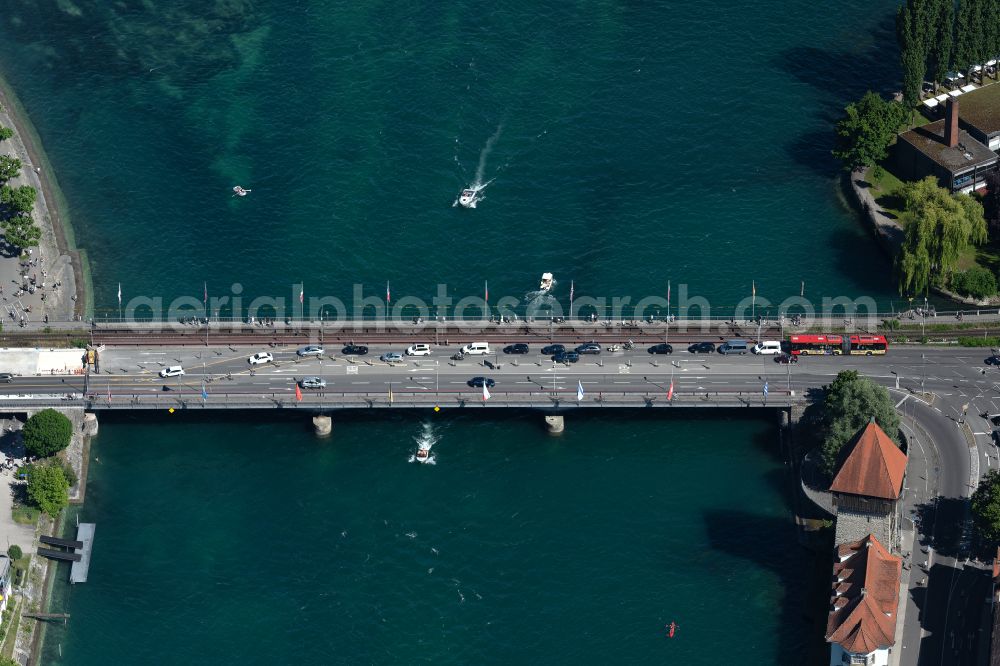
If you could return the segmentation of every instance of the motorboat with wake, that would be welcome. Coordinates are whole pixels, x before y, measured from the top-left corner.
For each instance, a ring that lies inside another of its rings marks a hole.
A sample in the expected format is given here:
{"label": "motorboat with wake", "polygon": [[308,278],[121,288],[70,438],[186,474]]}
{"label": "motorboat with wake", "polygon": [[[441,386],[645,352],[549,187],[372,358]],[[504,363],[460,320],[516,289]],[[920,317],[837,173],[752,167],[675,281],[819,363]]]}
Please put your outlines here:
{"label": "motorboat with wake", "polygon": [[477,203],[480,199],[478,190],[474,189],[464,189],[459,196],[458,203],[465,208],[476,208]]}
{"label": "motorboat with wake", "polygon": [[243,197],[250,193],[252,190],[244,188],[238,185],[232,188],[235,196]]}
{"label": "motorboat with wake", "polygon": [[539,287],[539,291],[544,292],[549,292],[553,286],[554,280],[553,273],[547,272],[542,274],[542,275]]}

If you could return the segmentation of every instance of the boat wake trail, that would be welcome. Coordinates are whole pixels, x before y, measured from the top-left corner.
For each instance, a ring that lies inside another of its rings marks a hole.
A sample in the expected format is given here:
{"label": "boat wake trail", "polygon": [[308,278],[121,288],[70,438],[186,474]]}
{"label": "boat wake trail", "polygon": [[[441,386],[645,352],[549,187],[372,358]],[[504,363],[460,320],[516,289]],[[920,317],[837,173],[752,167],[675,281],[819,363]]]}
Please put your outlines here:
{"label": "boat wake trail", "polygon": [[439,441],[440,437],[434,430],[434,426],[431,422],[427,421],[421,425],[421,430],[413,439],[417,445],[416,451],[411,454],[409,458],[409,462],[418,462],[428,464],[436,464],[436,457],[431,451],[432,447]]}
{"label": "boat wake trail", "polygon": [[486,162],[489,155],[492,151],[494,145],[501,135],[503,128],[503,123],[501,122],[492,136],[487,141],[481,152],[472,188],[479,190],[484,189],[489,183],[483,183],[483,179],[485,174]]}

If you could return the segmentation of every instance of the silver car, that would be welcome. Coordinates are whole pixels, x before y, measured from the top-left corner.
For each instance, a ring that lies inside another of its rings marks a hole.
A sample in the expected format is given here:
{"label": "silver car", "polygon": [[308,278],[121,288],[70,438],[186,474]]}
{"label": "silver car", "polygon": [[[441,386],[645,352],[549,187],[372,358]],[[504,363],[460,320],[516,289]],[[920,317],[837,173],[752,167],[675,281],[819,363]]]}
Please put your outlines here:
{"label": "silver car", "polygon": [[299,357],[316,356],[320,356],[324,354],[324,348],[320,346],[316,345],[308,345],[298,349],[296,353]]}
{"label": "silver car", "polygon": [[326,380],[317,376],[309,376],[307,377],[303,377],[299,382],[299,387],[307,389],[320,389],[326,387]]}
{"label": "silver car", "polygon": [[387,363],[398,362],[403,362],[403,355],[397,352],[390,352],[381,355],[380,360]]}

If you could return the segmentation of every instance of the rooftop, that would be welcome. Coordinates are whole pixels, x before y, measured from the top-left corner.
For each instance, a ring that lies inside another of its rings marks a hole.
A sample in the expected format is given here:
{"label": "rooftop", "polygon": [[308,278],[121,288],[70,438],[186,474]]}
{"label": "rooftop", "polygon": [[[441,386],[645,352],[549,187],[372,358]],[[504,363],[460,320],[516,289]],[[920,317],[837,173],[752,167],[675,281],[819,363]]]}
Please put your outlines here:
{"label": "rooftop", "polygon": [[[944,138],[945,119],[941,119],[913,129],[899,135],[899,139],[908,142],[930,159],[953,173],[975,166],[988,164],[997,161],[997,155],[987,147],[974,138],[966,130],[959,130],[959,147],[947,147]],[[959,118],[966,118],[965,101],[971,94],[962,97],[963,104]]]}
{"label": "rooftop", "polygon": [[873,420],[859,434],[853,441],[845,447],[845,454],[830,487],[830,491],[894,500],[898,498],[901,490],[907,461],[906,456]]}
{"label": "rooftop", "polygon": [[879,648],[887,648],[895,643],[896,616],[902,559],[889,553],[872,534],[859,541],[845,544],[838,547],[832,584],[832,608],[828,618],[826,637],[828,641],[838,643],[848,652],[856,654],[868,654]]}
{"label": "rooftop", "polygon": [[961,99],[960,120],[973,126],[988,135],[1000,131],[1000,85],[995,84],[986,86],[962,95]]}

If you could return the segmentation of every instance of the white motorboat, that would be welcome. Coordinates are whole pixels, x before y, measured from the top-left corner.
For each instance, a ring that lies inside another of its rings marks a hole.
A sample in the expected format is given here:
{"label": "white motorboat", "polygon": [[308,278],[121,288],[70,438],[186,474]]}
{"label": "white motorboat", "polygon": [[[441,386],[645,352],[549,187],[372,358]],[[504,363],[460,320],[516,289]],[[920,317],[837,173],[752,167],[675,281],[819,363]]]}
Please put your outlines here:
{"label": "white motorboat", "polygon": [[461,193],[458,199],[458,203],[462,206],[468,208],[476,208],[477,203],[480,199],[478,189],[464,189]]}
{"label": "white motorboat", "polygon": [[539,287],[539,290],[543,292],[548,292],[552,288],[554,280],[552,273],[547,272],[542,275]]}
{"label": "white motorboat", "polygon": [[424,463],[428,462],[430,459],[430,448],[418,448],[415,454],[415,459],[417,462]]}
{"label": "white motorboat", "polygon": [[243,188],[238,185],[233,187],[233,191],[235,195],[241,197],[245,196],[253,190]]}

